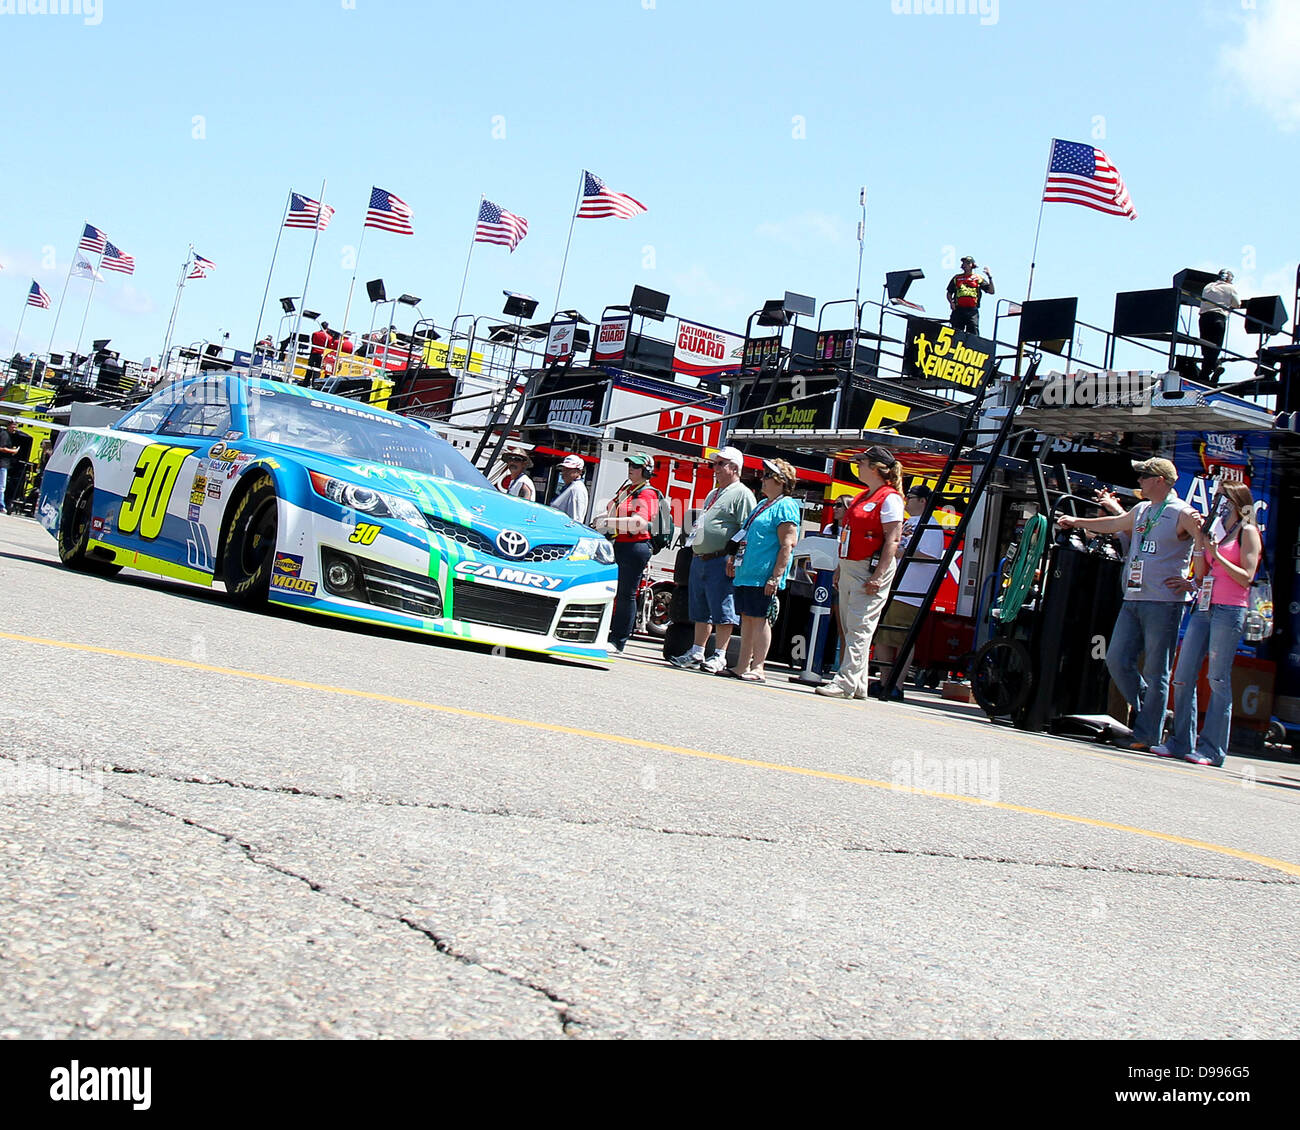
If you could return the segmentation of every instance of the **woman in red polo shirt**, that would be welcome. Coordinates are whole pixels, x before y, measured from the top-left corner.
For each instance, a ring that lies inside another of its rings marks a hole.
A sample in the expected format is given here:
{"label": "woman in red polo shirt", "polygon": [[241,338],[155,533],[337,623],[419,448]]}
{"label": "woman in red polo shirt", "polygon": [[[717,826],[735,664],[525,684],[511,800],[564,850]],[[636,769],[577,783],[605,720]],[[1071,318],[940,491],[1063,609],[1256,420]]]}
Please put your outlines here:
{"label": "woman in red polo shirt", "polygon": [[653,457],[645,454],[627,456],[628,481],[620,487],[607,507],[607,514],[596,527],[613,536],[615,557],[618,573],[617,587],[609,634],[610,645],[621,653],[634,629],[636,617],[636,593],[652,553],[650,542],[650,526],[658,510],[658,493],[649,481],[654,469]]}
{"label": "woman in red polo shirt", "polygon": [[866,488],[853,499],[842,522],[840,538],[840,563],[835,576],[845,633],[840,669],[834,680],[815,689],[817,694],[827,697],[862,700],[867,696],[868,668],[872,639],[891,587],[905,507],[902,491],[902,468],[892,454],[884,447],[872,446],[856,457],[856,471]]}

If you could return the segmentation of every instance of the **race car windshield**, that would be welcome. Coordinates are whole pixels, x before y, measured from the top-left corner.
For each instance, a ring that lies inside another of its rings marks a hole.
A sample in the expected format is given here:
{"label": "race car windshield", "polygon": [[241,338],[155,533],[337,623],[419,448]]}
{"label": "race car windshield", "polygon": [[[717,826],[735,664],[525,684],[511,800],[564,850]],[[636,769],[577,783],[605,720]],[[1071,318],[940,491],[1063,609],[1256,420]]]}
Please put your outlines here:
{"label": "race car windshield", "polygon": [[260,390],[249,399],[248,412],[249,433],[256,439],[309,451],[401,468],[474,486],[491,488],[490,481],[453,447],[420,423],[374,412],[363,406],[351,407],[305,396]]}

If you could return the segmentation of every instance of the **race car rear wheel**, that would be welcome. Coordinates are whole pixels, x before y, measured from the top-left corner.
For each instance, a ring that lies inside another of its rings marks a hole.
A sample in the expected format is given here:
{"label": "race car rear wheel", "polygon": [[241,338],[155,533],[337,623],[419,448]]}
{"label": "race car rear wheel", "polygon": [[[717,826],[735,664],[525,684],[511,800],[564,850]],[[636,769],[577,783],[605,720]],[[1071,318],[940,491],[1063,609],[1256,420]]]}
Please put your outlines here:
{"label": "race car rear wheel", "polygon": [[64,494],[57,538],[58,553],[62,563],[72,569],[109,577],[121,571],[121,566],[91,555],[89,548],[94,492],[93,473],[89,465],[83,465],[74,474]]}
{"label": "race car rear wheel", "polygon": [[276,493],[270,478],[260,477],[234,504],[227,526],[223,559],[223,574],[228,596],[237,603],[253,605],[263,602],[267,597],[274,560],[278,522]]}

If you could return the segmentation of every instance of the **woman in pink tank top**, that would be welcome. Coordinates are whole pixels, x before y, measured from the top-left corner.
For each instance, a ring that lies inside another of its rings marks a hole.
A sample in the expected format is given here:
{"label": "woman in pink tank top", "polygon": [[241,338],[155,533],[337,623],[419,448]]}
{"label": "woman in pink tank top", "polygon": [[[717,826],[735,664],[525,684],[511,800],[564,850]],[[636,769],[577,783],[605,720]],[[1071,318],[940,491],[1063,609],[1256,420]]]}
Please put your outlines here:
{"label": "woman in pink tank top", "polygon": [[[1150,751],[1157,756],[1180,758],[1199,765],[1222,766],[1230,735],[1232,703],[1231,670],[1243,634],[1252,583],[1262,555],[1262,538],[1256,522],[1254,502],[1249,489],[1242,483],[1222,483],[1216,496],[1216,510],[1207,528],[1198,536],[1194,557],[1196,577],[1201,589],[1181,645],[1173,681],[1175,718],[1172,737]],[[1196,688],[1202,666],[1208,657],[1211,694],[1199,736],[1196,732],[1197,706]]]}

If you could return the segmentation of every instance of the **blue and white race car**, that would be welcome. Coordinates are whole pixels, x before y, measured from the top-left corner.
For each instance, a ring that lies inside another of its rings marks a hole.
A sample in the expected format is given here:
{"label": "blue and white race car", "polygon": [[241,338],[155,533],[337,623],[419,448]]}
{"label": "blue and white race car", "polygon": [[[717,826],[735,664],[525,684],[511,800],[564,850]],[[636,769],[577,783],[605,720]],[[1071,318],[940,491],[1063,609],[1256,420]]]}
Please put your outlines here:
{"label": "blue and white race car", "polygon": [[566,657],[604,659],[616,580],[611,546],[603,536],[551,508],[501,494],[473,465],[421,421],[291,384],[224,373],[178,383],[158,393],[110,427],[64,431],[42,477],[38,519],[57,540],[60,559],[71,568],[107,575],[125,566],[210,586],[219,579],[232,599],[249,605],[265,601],[356,620]]}

